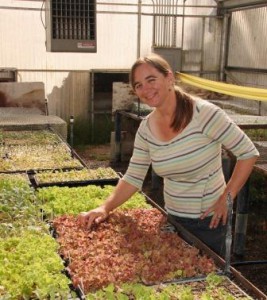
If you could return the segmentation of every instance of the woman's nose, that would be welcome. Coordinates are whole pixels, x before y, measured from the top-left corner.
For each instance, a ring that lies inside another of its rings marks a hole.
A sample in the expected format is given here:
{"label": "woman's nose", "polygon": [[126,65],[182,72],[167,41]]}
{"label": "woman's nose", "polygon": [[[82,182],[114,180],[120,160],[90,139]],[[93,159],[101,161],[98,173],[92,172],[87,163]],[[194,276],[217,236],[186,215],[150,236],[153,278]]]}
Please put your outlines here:
{"label": "woman's nose", "polygon": [[142,90],[141,88],[142,92],[145,92],[149,90],[150,89],[150,85],[148,83],[144,83],[142,86]]}

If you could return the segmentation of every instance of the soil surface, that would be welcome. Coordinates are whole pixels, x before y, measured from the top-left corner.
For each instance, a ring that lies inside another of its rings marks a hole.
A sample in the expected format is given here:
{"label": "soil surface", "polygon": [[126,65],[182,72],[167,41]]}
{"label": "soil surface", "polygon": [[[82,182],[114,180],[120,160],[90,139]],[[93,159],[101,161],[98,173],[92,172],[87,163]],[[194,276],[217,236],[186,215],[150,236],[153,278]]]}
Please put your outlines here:
{"label": "soil surface", "polygon": [[[257,288],[267,295],[267,212],[267,201],[264,202],[250,205],[245,245],[244,255],[238,257],[233,252],[231,262],[234,267]],[[115,171],[123,173],[126,171],[128,163],[112,163],[111,161],[110,144],[105,145],[89,146],[75,149],[80,158],[86,163],[89,168],[108,167],[112,167]],[[151,180],[148,176],[144,183],[143,192],[161,206],[163,206],[163,198],[161,186],[161,182],[160,181],[155,189],[152,185]]]}

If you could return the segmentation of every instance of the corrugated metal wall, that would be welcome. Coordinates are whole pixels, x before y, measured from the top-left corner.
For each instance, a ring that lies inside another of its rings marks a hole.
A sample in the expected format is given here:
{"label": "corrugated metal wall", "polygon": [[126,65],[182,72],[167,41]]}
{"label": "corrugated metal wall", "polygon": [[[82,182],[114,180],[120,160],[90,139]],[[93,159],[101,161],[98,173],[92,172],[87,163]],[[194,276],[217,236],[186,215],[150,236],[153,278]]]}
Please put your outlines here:
{"label": "corrugated metal wall", "polygon": [[220,56],[221,40],[221,19],[214,18],[210,17],[200,17],[196,18],[185,18],[185,27],[184,32],[186,33],[183,44],[183,62],[182,69],[186,72],[195,72],[196,74],[205,73],[219,73]]}
{"label": "corrugated metal wall", "polygon": [[[228,80],[241,85],[262,88],[267,88],[267,60],[266,56],[267,50],[266,32],[267,26],[267,7],[261,7],[259,8],[250,9],[233,12],[231,18],[231,24],[229,40],[229,46],[227,66],[240,68],[240,70],[230,71],[231,77],[228,77]],[[241,99],[234,99],[235,103],[246,106],[256,113],[260,112],[263,116],[267,114],[267,103],[262,101],[261,105],[258,101],[252,101]],[[257,70],[265,70],[265,72],[257,72]]]}
{"label": "corrugated metal wall", "polygon": [[267,7],[258,8],[234,12],[232,14],[229,49],[229,53],[228,66],[234,66],[250,68],[267,68],[267,61],[266,57],[267,49],[266,35],[267,23]]}

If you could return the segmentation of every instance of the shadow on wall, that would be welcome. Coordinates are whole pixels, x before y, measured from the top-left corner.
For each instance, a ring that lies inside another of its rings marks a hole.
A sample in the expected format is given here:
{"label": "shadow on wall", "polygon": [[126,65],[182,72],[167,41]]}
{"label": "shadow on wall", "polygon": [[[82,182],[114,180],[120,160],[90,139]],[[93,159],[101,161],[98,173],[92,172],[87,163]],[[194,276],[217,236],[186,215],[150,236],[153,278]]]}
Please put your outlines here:
{"label": "shadow on wall", "polygon": [[89,123],[89,116],[90,82],[90,73],[86,71],[82,72],[74,71],[72,72],[68,72],[66,77],[62,80],[62,73],[57,73],[53,74],[54,78],[54,82],[62,81],[62,85],[60,87],[54,86],[51,92],[47,95],[48,101],[48,106],[49,114],[56,115],[66,121],[68,125],[68,140],[70,137],[70,118],[74,116],[74,126],[80,128],[81,134],[78,134],[82,136],[85,141],[91,129],[87,128]]}
{"label": "shadow on wall", "polygon": [[[69,72],[62,82],[61,87],[54,86],[51,93],[48,96],[48,104],[49,114],[57,115],[67,122],[68,126],[68,138],[69,144],[72,140],[74,145],[79,145],[107,143],[110,141],[110,133],[113,127],[113,123],[110,115],[102,114],[96,115],[93,121],[91,121],[90,106],[91,97],[90,96],[90,71],[74,71],[73,72]],[[73,128],[70,124],[70,116],[74,117]],[[62,73],[58,75],[62,77]],[[57,76],[57,74],[53,75]]]}
{"label": "shadow on wall", "polygon": [[[50,94],[47,95],[49,112],[50,114],[54,114],[60,117],[67,122],[68,122],[71,116],[87,119],[88,117],[89,106],[90,92],[90,73],[86,71],[74,71],[68,73],[66,77],[64,78],[60,87],[54,86]],[[62,73],[57,74],[52,74],[55,76],[54,81],[58,81],[62,80]]]}

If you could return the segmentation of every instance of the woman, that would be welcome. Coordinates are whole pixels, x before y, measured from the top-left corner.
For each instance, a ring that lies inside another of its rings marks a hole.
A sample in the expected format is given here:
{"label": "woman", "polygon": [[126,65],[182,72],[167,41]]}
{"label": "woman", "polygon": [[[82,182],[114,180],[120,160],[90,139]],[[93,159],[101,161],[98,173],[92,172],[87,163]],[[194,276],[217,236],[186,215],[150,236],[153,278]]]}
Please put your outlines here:
{"label": "woman", "polygon": [[[132,88],[140,100],[154,109],[141,123],[136,135],[133,154],[127,172],[119,182],[115,190],[101,206],[93,210],[80,215],[81,221],[90,227],[93,222],[99,223],[105,219],[111,211],[122,204],[141,188],[148,169],[151,163],[154,171],[164,179],[164,199],[166,211],[185,227],[218,253],[222,254],[224,244],[225,226],[227,218],[227,196],[229,192],[234,199],[252,172],[253,166],[259,154],[251,140],[231,120],[220,108],[207,101],[189,96],[174,85],[174,76],[168,63],[160,56],[153,54],[146,57],[138,59],[132,67],[130,77]],[[222,169],[221,149],[222,145],[234,154],[237,160],[232,176],[226,185]]]}

